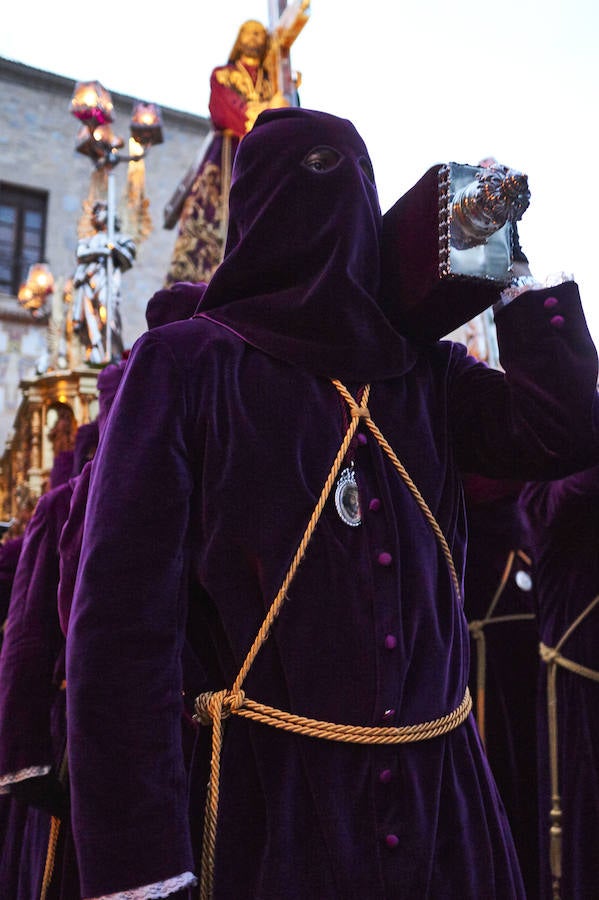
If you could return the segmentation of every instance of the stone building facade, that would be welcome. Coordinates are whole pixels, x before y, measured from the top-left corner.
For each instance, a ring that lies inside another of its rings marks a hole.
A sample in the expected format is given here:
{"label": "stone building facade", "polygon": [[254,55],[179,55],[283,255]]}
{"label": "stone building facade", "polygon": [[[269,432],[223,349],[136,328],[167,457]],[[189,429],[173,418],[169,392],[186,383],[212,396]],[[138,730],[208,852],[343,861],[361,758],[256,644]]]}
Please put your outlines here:
{"label": "stone building facade", "polygon": [[[79,222],[88,193],[94,167],[91,159],[74,150],[80,123],[71,115],[69,107],[75,81],[0,57],[0,203],[13,192],[34,192],[45,204],[44,259],[60,287],[75,271]],[[177,231],[163,228],[163,211],[182,177],[194,160],[210,126],[209,119],[162,106],[164,142],[151,148],[145,161],[145,186],[153,228],[147,239],[138,245],[135,263],[123,276],[121,288],[121,311],[125,346],[129,347],[146,328],[145,311],[147,300],[164,283]],[[47,348],[47,324],[34,319],[29,312],[20,308],[14,290],[0,290],[0,457],[4,456],[13,436],[25,386],[35,375],[37,363]],[[135,99],[151,102],[152,98],[135,98],[113,91],[111,85],[104,85],[110,92],[114,105],[113,131],[125,139],[124,155],[127,151],[130,118]],[[124,160],[113,170],[117,207],[126,189],[128,163]]]}

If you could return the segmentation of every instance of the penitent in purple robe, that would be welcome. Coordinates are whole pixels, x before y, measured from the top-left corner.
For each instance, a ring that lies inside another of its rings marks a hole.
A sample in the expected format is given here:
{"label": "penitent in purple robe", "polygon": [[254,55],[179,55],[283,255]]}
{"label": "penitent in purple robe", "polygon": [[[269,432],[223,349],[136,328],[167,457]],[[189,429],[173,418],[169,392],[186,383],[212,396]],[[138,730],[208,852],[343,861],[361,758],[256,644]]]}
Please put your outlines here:
{"label": "penitent in purple robe", "polygon": [[[540,639],[547,647],[555,648],[568,629],[599,594],[599,465],[558,481],[526,485],[520,501],[529,532],[535,568]],[[596,896],[599,881],[599,683],[559,666],[556,674],[557,700],[559,788],[562,810],[562,863],[561,896],[565,900],[585,900]],[[547,718],[546,671],[542,664],[538,695],[539,807],[540,828],[541,896],[549,900],[552,896],[549,856],[549,836],[551,800]],[[562,656],[599,673],[599,609],[597,605],[572,633],[560,649]]]}
{"label": "penitent in purple robe", "polygon": [[[59,537],[68,515],[71,497],[78,477],[72,477],[42,496],[27,527],[15,575],[0,662],[0,793],[6,793],[10,814],[0,861],[0,896],[23,900],[40,896],[48,856],[53,858],[52,875],[44,889],[55,900],[71,900],[79,894],[77,870],[68,821],[64,776],[61,772],[66,752],[64,637],[60,631],[57,609],[57,592],[59,580]],[[94,421],[78,428],[74,450],[69,452],[71,471],[78,472],[98,444],[98,426]],[[57,842],[50,841],[51,815],[60,820]]]}
{"label": "penitent in purple robe", "polygon": [[[93,466],[82,550],[67,640],[71,797],[83,897],[161,897],[189,884],[198,873],[210,730],[198,727],[197,761],[188,774],[180,726],[188,701],[200,691],[230,688],[294,557],[349,424],[350,412],[327,375],[340,377],[356,397],[365,380],[373,383],[367,408],[421,492],[446,538],[461,578],[465,548],[465,518],[459,469],[500,477],[555,476],[584,465],[597,441],[593,423],[597,360],[574,283],[554,290],[564,319],[558,328],[545,302],[553,291],[528,292],[497,315],[505,376],[468,357],[460,345],[411,346],[392,330],[377,307],[380,213],[364,144],[348,121],[298,109],[262,115],[238,151],[232,192],[228,254],[207,288],[199,316],[148,332],[134,346]],[[509,826],[472,717],[451,732],[420,743],[358,746],[294,734],[234,715],[225,721],[214,876],[214,900],[445,898],[465,900],[523,898],[523,887]],[[363,521],[356,527],[342,520],[330,495],[269,637],[242,684],[248,698],[327,722],[381,727],[425,722],[453,711],[463,699],[469,672],[469,634],[462,606],[430,522],[363,421],[342,465],[355,472]],[[186,640],[198,667],[194,679],[181,656]],[[334,149],[332,168],[316,153],[322,147]]]}
{"label": "penitent in purple robe", "polygon": [[[25,804],[16,801],[8,795],[2,795],[0,799],[0,883],[11,881],[16,882],[19,865],[20,849],[20,838],[26,823],[27,809]],[[2,623],[2,631],[0,635],[0,647],[3,637],[3,627],[7,615],[12,587],[23,540],[23,534],[4,540],[0,545],[0,619]]]}
{"label": "penitent in purple robe", "polygon": [[[474,700],[480,687],[484,687],[483,727],[486,753],[508,816],[521,867],[528,900],[538,898],[538,832],[536,754],[536,697],[539,662],[534,583],[526,537],[518,508],[518,498],[523,482],[469,476],[464,480],[468,534],[464,587],[464,610],[471,627],[471,652],[470,689]],[[479,684],[478,665],[482,653],[485,661],[483,685]],[[481,731],[480,712],[475,700],[477,723]],[[480,626],[479,638],[473,626],[478,622]]]}
{"label": "penitent in purple robe", "polygon": [[[25,900],[39,896],[48,848],[51,810],[59,814],[60,789],[56,776],[64,751],[64,690],[60,688],[64,677],[64,641],[58,625],[56,602],[58,579],[58,537],[67,516],[72,488],[72,480],[58,486],[41,497],[26,531],[15,577],[0,660],[0,793],[11,793],[18,790],[18,799],[10,798],[13,808],[12,819],[7,830],[5,855],[0,873],[0,894]],[[21,795],[25,786],[33,787],[36,794],[45,795],[44,810],[25,806],[27,799]]]}

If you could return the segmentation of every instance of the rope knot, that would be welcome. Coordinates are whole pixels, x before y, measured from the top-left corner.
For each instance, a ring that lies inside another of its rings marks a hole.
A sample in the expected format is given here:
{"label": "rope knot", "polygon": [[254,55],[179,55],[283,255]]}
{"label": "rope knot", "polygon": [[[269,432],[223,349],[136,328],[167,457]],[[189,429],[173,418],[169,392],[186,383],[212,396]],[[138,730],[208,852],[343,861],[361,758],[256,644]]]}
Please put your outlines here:
{"label": "rope knot", "polygon": [[244,704],[245,696],[244,692],[240,690],[234,693],[228,690],[222,690],[217,692],[205,692],[201,694],[196,698],[194,706],[194,719],[203,725],[210,725],[219,720],[223,720],[227,718]]}
{"label": "rope knot", "polygon": [[364,406],[352,406],[350,411],[352,418],[366,419],[370,419],[370,413],[368,407]]}
{"label": "rope knot", "polygon": [[475,640],[480,640],[483,636],[485,623],[481,620],[472,620],[468,625],[469,630]]}
{"label": "rope knot", "polygon": [[556,649],[547,646],[540,642],[539,647],[539,653],[541,658],[544,662],[548,664],[556,662],[559,655],[558,651]]}

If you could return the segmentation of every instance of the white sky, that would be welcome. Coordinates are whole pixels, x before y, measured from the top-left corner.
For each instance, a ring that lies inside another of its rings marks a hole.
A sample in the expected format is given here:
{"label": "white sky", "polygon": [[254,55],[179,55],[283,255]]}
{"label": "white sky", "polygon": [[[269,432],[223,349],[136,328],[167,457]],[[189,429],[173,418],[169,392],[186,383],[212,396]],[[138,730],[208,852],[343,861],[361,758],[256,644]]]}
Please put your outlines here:
{"label": "white sky", "polygon": [[[575,274],[591,331],[599,345],[599,301],[596,149],[599,89],[599,5],[593,0],[505,0],[502,4],[467,0],[412,0],[403,4],[387,0],[350,1],[312,0],[309,20],[292,49],[292,67],[302,73],[301,105],[350,118],[364,137],[372,158],[384,211],[435,163],[454,161],[474,164],[487,155],[527,173],[533,200],[518,229],[533,272],[541,277],[562,270]],[[224,64],[241,23],[251,17],[268,24],[268,0],[197,0],[145,5],[126,0],[108,5],[70,0],[15,0],[4,7],[0,29],[0,55],[78,80],[99,80],[107,89],[201,115],[208,115],[209,78],[212,67]]]}

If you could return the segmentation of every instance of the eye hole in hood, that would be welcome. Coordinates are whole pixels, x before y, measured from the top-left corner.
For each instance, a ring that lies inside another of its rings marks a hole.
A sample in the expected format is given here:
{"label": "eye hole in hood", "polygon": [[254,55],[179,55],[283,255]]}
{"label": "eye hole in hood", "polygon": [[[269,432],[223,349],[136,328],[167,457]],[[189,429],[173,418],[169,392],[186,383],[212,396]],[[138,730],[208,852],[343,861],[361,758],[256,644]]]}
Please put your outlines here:
{"label": "eye hole in hood", "polygon": [[303,160],[302,165],[316,173],[323,174],[336,168],[343,158],[339,152],[328,146],[318,146],[309,151]]}

